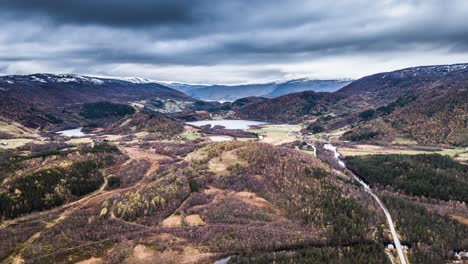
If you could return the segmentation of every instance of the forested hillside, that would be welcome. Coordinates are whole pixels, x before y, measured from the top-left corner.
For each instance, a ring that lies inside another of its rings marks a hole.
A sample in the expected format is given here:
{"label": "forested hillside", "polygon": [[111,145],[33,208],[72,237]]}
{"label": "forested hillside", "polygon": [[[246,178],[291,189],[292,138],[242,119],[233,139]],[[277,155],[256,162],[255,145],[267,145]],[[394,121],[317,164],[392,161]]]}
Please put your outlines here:
{"label": "forested hillside", "polygon": [[333,93],[312,93],[308,92],[291,94],[266,101],[251,104],[237,111],[239,117],[276,122],[292,122],[305,121],[308,125],[307,132],[315,133],[334,130],[339,128],[350,127],[349,131],[341,138],[345,140],[389,143],[398,138],[409,138],[421,144],[468,146],[468,118],[466,114],[468,110],[468,64],[457,64],[409,68],[392,72],[376,74],[359,79]]}
{"label": "forested hillside", "polygon": [[76,75],[33,74],[35,75],[13,75],[0,77],[0,110],[0,115],[9,119],[17,121],[26,126],[35,128],[40,127],[46,127],[69,121],[79,122],[81,118],[75,114],[76,107],[86,103],[106,102],[122,103],[126,104],[130,101],[144,100],[152,98],[175,99],[189,101],[194,100],[180,92],[156,83],[137,83],[125,80],[99,78]]}
{"label": "forested hillside", "polygon": [[257,120],[263,120],[277,122],[284,122],[291,123],[303,121],[312,118],[329,113],[337,102],[344,99],[346,96],[337,95],[330,93],[318,93],[310,91],[296,93],[282,96],[269,100],[257,103],[250,104],[238,110],[238,113],[241,118],[245,118]]}
{"label": "forested hillside", "polygon": [[[220,257],[216,252],[248,258],[254,252],[265,252],[265,259],[325,260],[337,258],[338,263],[373,259],[387,260],[381,245],[384,234],[381,228],[384,222],[380,211],[370,198],[347,180],[334,174],[329,167],[310,155],[296,150],[259,143],[226,142],[196,145],[148,143],[140,148],[123,148],[130,154],[128,162],[119,161],[98,175],[97,179],[108,178],[108,190],[102,192],[79,207],[71,207],[66,216],[46,227],[21,221],[1,231],[11,242],[0,248],[0,257],[4,257],[28,236],[15,237],[15,231],[22,230],[24,234],[46,228],[40,239],[32,240],[22,255],[25,259],[36,259],[40,264],[52,261],[74,262],[95,256],[108,260],[131,260],[137,250],[142,249],[150,253],[145,260],[163,260],[166,253],[180,260],[187,259],[186,251],[190,250],[192,257],[196,256],[206,262]],[[132,153],[139,153],[138,157],[157,158],[168,151],[178,154],[174,160],[160,160],[159,166],[155,167],[135,158]],[[60,216],[60,210],[42,214],[45,222]],[[298,250],[294,255],[275,254],[277,250]],[[60,186],[67,188],[70,179],[65,176]],[[25,174],[22,179],[35,179],[33,175]],[[46,173],[50,179],[55,177],[54,173]],[[95,189],[102,180],[89,187]],[[21,186],[12,182],[12,188]],[[67,190],[61,187],[54,189]]]}
{"label": "forested hillside", "polygon": [[436,154],[422,154],[418,155],[383,155],[361,156],[350,156],[346,158],[346,163],[348,167],[372,185],[379,185],[385,187],[389,187],[403,191],[409,195],[429,197],[444,200],[455,200],[468,202],[468,188],[466,188],[468,181],[468,166],[455,162],[449,157]]}

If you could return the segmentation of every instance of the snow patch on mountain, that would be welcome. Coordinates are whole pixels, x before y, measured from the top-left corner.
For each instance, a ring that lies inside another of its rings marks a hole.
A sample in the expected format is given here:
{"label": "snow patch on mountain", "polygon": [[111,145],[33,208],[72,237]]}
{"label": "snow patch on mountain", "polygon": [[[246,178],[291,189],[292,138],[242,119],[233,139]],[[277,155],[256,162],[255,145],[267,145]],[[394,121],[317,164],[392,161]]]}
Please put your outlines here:
{"label": "snow patch on mountain", "polygon": [[468,64],[464,63],[464,64],[443,65],[423,66],[408,68],[391,72],[386,73],[379,78],[383,79],[389,77],[396,78],[400,78],[422,76],[437,76],[442,77],[448,74],[459,72],[464,72],[468,70]]}
{"label": "snow patch on mountain", "polygon": [[34,76],[32,76],[32,80],[35,81],[43,83],[47,83],[46,82],[44,79]]}

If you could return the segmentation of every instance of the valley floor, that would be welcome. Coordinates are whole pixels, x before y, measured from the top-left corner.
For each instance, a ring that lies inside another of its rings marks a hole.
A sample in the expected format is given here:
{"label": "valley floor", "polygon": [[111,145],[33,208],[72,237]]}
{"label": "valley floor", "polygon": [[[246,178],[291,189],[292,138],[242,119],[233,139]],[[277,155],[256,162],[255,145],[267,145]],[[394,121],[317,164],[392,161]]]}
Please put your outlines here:
{"label": "valley floor", "polygon": [[[71,195],[71,179],[61,177],[56,186],[38,198],[46,204],[10,217],[4,214],[0,229],[0,259],[5,263],[208,263],[228,257],[229,263],[255,262],[325,262],[334,258],[339,263],[417,263],[422,260],[447,261],[452,257],[434,247],[442,246],[447,250],[465,250],[466,244],[461,237],[468,235],[468,209],[464,203],[415,196],[401,191],[397,188],[371,184],[372,191],[357,184],[352,173],[338,165],[336,155],[323,146],[331,139],[338,146],[337,151],[345,157],[356,156],[367,157],[374,154],[447,154],[463,164],[467,161],[467,148],[442,149],[417,146],[354,144],[327,137],[302,136],[300,125],[265,125],[247,131],[258,133],[259,138],[231,138],[229,142],[211,142],[209,134],[204,134],[192,126],[185,126],[180,134],[168,139],[151,138],[152,131],[136,131],[125,134],[101,133],[97,136],[49,141],[29,136],[24,139],[2,140],[5,157],[19,161],[2,163],[2,194],[16,200],[23,198],[22,180],[42,171],[59,168],[66,170],[74,164],[91,159],[99,161],[98,169],[103,181],[93,189]],[[421,212],[419,220],[442,244],[431,244],[431,238],[414,231],[411,213],[413,207]],[[48,207],[46,197],[57,197],[57,205]],[[433,228],[437,224],[447,223],[448,231]],[[456,237],[445,238],[443,232],[458,232]],[[398,246],[400,239],[405,248]]]}

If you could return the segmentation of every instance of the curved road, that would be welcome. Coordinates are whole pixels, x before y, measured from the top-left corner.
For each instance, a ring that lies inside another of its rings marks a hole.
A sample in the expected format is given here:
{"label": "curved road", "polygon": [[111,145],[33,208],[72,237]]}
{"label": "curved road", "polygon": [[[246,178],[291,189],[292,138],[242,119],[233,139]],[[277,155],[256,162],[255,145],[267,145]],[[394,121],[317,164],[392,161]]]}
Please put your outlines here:
{"label": "curved road", "polygon": [[[378,196],[373,193],[368,184],[363,181],[352,172],[354,179],[358,181],[364,188],[366,192],[370,194],[377,202],[384,212],[386,216],[392,235],[393,239],[401,264],[406,264],[406,260],[402,248],[401,243],[399,239],[392,219],[390,214],[385,206],[382,202],[378,197]],[[333,152],[335,159],[337,159],[339,164],[341,168],[346,168],[345,163],[339,158],[340,154],[337,152],[337,148],[330,144],[324,144],[324,148]]]}

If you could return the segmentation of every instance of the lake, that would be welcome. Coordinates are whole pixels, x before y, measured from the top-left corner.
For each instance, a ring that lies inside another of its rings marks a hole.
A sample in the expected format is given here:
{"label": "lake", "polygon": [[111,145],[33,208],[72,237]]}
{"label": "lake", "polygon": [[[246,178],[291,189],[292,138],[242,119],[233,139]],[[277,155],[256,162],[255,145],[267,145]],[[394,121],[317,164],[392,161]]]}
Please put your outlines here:
{"label": "lake", "polygon": [[56,132],[56,133],[66,137],[82,137],[90,135],[91,134],[86,134],[82,132],[83,127],[77,127],[79,128],[64,130],[60,131]]}
{"label": "lake", "polygon": [[187,122],[187,124],[199,127],[201,126],[208,125],[214,126],[218,125],[223,126],[227,129],[240,129],[244,130],[248,129],[252,126],[259,125],[263,125],[268,124],[267,122],[263,122],[247,120],[205,120],[201,121]]}

